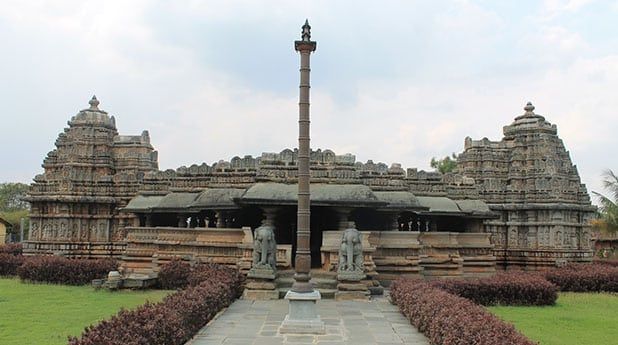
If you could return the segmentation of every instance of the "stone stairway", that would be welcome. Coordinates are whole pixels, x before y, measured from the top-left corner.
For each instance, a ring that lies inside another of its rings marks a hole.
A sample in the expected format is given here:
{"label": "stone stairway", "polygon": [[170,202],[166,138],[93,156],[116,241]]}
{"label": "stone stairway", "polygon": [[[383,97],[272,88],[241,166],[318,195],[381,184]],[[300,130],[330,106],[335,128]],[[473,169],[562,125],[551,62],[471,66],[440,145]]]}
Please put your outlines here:
{"label": "stone stairway", "polygon": [[[311,281],[317,290],[319,290],[323,299],[333,299],[337,290],[337,285],[336,272],[332,272],[321,270],[311,270]],[[283,270],[278,272],[278,278],[274,281],[279,292],[279,297],[284,298],[286,293],[290,290],[294,281],[294,270]]]}

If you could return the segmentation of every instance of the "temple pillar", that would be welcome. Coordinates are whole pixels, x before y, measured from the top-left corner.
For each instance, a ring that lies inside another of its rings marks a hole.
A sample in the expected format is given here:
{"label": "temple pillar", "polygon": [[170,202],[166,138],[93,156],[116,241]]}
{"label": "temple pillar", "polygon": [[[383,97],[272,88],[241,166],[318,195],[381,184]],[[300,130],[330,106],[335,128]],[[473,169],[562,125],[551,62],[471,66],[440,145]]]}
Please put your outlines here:
{"label": "temple pillar", "polygon": [[226,225],[225,220],[226,212],[224,211],[217,211],[215,212],[216,216],[216,227],[219,228],[225,228]]}
{"label": "temple pillar", "polygon": [[187,219],[186,215],[178,215],[177,217],[178,221],[177,226],[180,228],[186,228],[187,226]]}
{"label": "temple pillar", "polygon": [[189,226],[190,228],[194,228],[197,227],[198,223],[198,220],[196,215],[192,215],[190,218]]}
{"label": "temple pillar", "polygon": [[335,210],[337,214],[338,218],[338,230],[345,230],[349,228],[350,215],[352,211],[352,208],[341,207],[337,207]]}
{"label": "temple pillar", "polygon": [[275,219],[277,211],[277,207],[261,207],[264,217],[264,219],[262,219],[262,225],[265,225],[274,226]]}
{"label": "temple pillar", "polygon": [[208,221],[206,217],[205,216],[201,216],[199,217],[198,218],[198,227],[207,227]]}
{"label": "temple pillar", "polygon": [[144,226],[149,227],[153,226],[152,225],[152,215],[148,214],[146,216],[145,214],[144,225]]}
{"label": "temple pillar", "polygon": [[388,229],[386,230],[393,231],[398,231],[399,229],[399,211],[387,211],[386,214],[388,218]]}

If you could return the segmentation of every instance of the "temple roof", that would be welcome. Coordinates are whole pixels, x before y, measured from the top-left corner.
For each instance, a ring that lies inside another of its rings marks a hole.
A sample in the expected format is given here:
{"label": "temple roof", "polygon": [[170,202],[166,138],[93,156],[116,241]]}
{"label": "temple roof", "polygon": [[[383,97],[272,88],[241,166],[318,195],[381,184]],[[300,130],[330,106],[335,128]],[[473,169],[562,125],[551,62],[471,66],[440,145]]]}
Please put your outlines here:
{"label": "temple roof", "polygon": [[191,208],[214,209],[223,209],[238,208],[233,199],[240,198],[245,193],[245,189],[231,188],[209,188],[200,193],[196,200],[190,205]]}
{"label": "temple roof", "polygon": [[429,212],[433,213],[450,214],[462,214],[462,212],[455,201],[446,197],[417,197],[419,204],[424,207],[428,208]]}
{"label": "temple roof", "polygon": [[150,210],[158,205],[163,198],[163,196],[148,196],[138,195],[131,200],[123,210],[128,211],[133,211],[137,212]]}
{"label": "temple roof", "polygon": [[170,193],[163,197],[159,203],[156,207],[158,209],[164,209],[168,210],[173,209],[185,209],[191,205],[198,197],[200,193],[194,193],[177,192],[173,193]]}
{"label": "temple roof", "polygon": [[[380,201],[368,186],[357,184],[310,184],[310,199],[313,205],[334,205],[367,206],[371,205],[376,206],[382,206],[388,204]],[[238,200],[242,203],[261,204],[296,204],[298,199],[298,186],[295,184],[271,183],[257,183],[248,189],[244,195]]]}
{"label": "temple roof", "polygon": [[417,197],[413,193],[404,191],[377,191],[372,193],[374,193],[378,199],[380,201],[388,203],[387,208],[407,209],[423,209]]}
{"label": "temple roof", "polygon": [[[486,218],[495,216],[482,200],[455,200],[445,197],[416,197],[413,193],[406,191],[372,191],[370,187],[360,184],[311,184],[311,205],[318,206],[373,207],[377,209],[392,209],[410,211],[431,215],[461,216]],[[198,192],[173,192],[163,196],[154,196],[138,195],[130,201],[123,211],[139,213],[160,212],[185,213],[194,213],[203,210],[225,210],[238,209],[242,205],[296,205],[298,189],[297,184],[271,183],[257,183],[247,189],[235,188],[208,188]]]}

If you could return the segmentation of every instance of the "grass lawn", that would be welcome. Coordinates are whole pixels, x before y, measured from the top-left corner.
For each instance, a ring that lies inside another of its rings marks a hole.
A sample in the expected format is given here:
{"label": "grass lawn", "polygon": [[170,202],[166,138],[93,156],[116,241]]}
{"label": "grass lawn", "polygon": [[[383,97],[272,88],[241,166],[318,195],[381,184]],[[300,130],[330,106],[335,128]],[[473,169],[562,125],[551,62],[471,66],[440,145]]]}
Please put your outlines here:
{"label": "grass lawn", "polygon": [[161,300],[169,291],[152,290],[148,291],[127,291],[111,292],[103,290],[96,291],[88,286],[77,287],[73,286],[22,283],[17,279],[0,278],[0,341],[1,345],[34,344],[46,345],[67,344],[67,335],[78,336],[86,326],[93,324],[114,314],[122,307],[129,309],[142,304],[147,300],[154,302]]}
{"label": "grass lawn", "polygon": [[560,293],[556,306],[534,307],[489,307],[490,311],[505,320],[515,325],[517,329],[531,339],[545,345],[618,344],[618,298],[618,294],[592,293]]}

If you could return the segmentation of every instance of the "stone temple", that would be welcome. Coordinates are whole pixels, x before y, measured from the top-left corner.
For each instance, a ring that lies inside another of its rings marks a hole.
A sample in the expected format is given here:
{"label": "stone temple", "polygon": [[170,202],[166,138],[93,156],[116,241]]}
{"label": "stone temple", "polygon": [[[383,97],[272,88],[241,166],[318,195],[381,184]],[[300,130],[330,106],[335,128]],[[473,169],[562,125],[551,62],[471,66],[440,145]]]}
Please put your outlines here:
{"label": "stone temple", "polygon": [[[595,209],[555,127],[535,112],[530,102],[510,125],[504,127],[504,138],[499,141],[466,139],[455,172],[444,174],[407,169],[396,163],[357,162],[353,154],[337,154],[329,149],[312,151],[310,159],[311,199],[311,266],[328,278],[336,274],[342,230],[354,227],[361,232],[364,271],[374,285],[385,284],[400,275],[418,275],[428,277],[463,277],[493,274],[498,269],[539,270],[571,261],[586,262],[592,259],[589,222]],[[123,274],[152,275],[161,264],[175,258],[196,262],[215,262],[235,266],[245,273],[251,269],[254,230],[264,224],[274,227],[276,242],[276,266],[283,273],[291,271],[295,249],[298,150],[289,149],[257,156],[238,156],[209,165],[204,163],[161,171],[147,131],[135,136],[119,135],[114,117],[99,108],[99,101],[93,97],[88,108],[74,115],[43,162],[44,173],[35,177],[28,199],[32,207],[30,233],[24,249],[29,254],[60,254],[71,257],[116,257],[122,260]]]}

